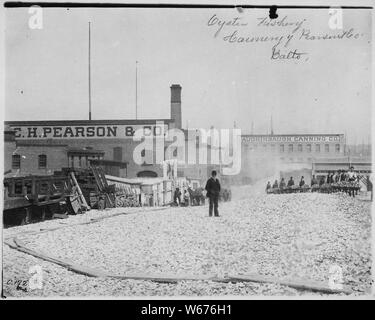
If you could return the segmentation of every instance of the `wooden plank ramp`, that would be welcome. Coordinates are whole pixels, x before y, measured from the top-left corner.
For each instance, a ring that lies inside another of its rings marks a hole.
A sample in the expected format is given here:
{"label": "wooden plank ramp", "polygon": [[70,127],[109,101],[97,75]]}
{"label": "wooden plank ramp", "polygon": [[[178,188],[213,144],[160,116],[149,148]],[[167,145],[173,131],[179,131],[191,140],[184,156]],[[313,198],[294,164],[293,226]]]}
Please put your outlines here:
{"label": "wooden plank ramp", "polygon": [[328,282],[318,281],[313,281],[305,279],[291,279],[279,278],[271,276],[267,276],[258,274],[250,274],[246,275],[236,275],[228,276],[228,282],[247,282],[266,283],[270,283],[277,284],[294,288],[299,290],[303,290],[333,294],[338,294],[342,293],[347,294],[352,294],[353,292],[348,288],[344,286],[342,289],[338,289],[329,287]]}
{"label": "wooden plank ramp", "polygon": [[12,248],[24,253],[28,254],[41,259],[61,266],[67,269],[76,273],[92,277],[108,277],[108,274],[99,270],[98,270],[84,266],[78,265],[69,261],[60,259],[49,255],[45,253],[36,251],[32,249],[28,248],[18,239],[12,238],[14,239],[7,239],[4,243]]}
{"label": "wooden plank ramp", "polygon": [[176,283],[180,281],[208,281],[212,279],[212,276],[207,275],[207,276],[194,275],[182,274],[154,274],[134,273],[128,273],[125,275],[110,276],[112,277],[120,279],[121,279],[143,280],[164,283]]}

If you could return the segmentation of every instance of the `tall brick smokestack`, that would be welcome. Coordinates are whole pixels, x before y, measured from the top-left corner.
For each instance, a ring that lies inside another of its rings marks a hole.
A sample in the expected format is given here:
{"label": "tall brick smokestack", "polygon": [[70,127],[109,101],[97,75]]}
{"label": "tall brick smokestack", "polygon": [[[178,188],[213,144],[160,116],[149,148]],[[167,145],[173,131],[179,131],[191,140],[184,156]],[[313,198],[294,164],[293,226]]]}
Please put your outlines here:
{"label": "tall brick smokestack", "polygon": [[182,127],[182,120],[181,99],[181,90],[182,90],[181,86],[177,84],[173,84],[170,88],[171,88],[171,119],[175,121],[174,127],[177,128],[181,129]]}

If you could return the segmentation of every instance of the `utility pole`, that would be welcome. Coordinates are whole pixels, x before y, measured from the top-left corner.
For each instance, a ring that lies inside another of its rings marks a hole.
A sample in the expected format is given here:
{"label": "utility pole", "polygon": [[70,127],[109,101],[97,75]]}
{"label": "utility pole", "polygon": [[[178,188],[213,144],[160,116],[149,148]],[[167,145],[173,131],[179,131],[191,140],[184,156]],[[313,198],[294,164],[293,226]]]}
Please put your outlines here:
{"label": "utility pole", "polygon": [[365,150],[364,138],[362,138],[362,152],[361,150],[362,156],[364,156]]}
{"label": "utility pole", "polygon": [[368,135],[367,150],[367,156],[371,156],[371,142],[370,135]]}
{"label": "utility pole", "polygon": [[88,81],[89,107],[89,118],[90,122],[92,120],[91,101],[91,22],[89,22],[89,34],[88,53]]}
{"label": "utility pole", "polygon": [[138,61],[136,61],[136,77],[135,82],[136,80],[135,87],[135,105],[136,119],[138,119],[138,66],[137,68],[138,64]]}

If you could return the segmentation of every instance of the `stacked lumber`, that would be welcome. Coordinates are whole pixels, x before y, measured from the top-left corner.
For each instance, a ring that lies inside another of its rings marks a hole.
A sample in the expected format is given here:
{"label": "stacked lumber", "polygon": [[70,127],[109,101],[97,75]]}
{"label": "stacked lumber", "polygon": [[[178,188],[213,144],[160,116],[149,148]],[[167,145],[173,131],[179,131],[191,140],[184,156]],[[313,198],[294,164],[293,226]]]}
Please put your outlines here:
{"label": "stacked lumber", "polygon": [[138,207],[142,204],[140,202],[141,186],[141,182],[136,179],[129,179],[117,177],[106,175],[106,179],[114,186],[115,191],[116,199],[115,198],[116,207]]}
{"label": "stacked lumber", "polygon": [[[69,199],[70,201],[71,213],[75,214],[84,212],[93,208],[101,209],[108,208],[112,208],[116,206],[116,198],[114,186],[108,184],[107,180],[103,171],[100,167],[93,166],[84,169],[76,168],[64,168],[61,173],[68,176],[73,187]],[[56,172],[55,174],[60,174]]]}

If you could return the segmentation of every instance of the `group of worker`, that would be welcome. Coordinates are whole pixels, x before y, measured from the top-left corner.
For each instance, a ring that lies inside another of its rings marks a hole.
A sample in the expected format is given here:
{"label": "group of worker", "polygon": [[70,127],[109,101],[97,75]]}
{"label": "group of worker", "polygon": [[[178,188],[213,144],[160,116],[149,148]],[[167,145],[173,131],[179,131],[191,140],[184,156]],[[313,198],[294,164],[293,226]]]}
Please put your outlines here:
{"label": "group of worker", "polygon": [[[349,171],[343,170],[339,170],[335,172],[328,172],[327,176],[323,176],[318,180],[315,175],[312,176],[311,183],[312,190],[316,190],[317,186],[319,190],[323,186],[328,186],[326,193],[327,192],[331,192],[338,189],[333,185],[337,189],[332,189],[330,185],[335,184],[342,182],[347,182],[352,183],[359,182],[360,176],[354,171],[354,167],[350,167]],[[292,189],[295,184],[293,177],[291,177],[286,184],[284,178],[282,178],[279,184],[277,180],[275,180],[272,186],[269,180],[266,187],[266,192],[269,193],[273,189],[277,189],[281,191],[285,189]],[[353,196],[358,192],[359,187],[354,186],[349,188],[343,188],[343,190],[347,192]],[[305,181],[303,175],[298,183],[300,188],[306,187],[306,189],[309,189]],[[372,190],[372,184],[368,177],[368,189]]]}
{"label": "group of worker", "polygon": [[[355,182],[359,183],[360,177],[354,170],[354,167],[350,167],[349,171],[341,170],[334,172],[329,172],[325,178],[325,176],[321,177],[320,181],[318,182],[314,175],[312,181],[312,185],[319,185],[319,187],[326,185],[331,186],[333,183],[334,189],[328,188],[326,192],[342,191],[347,192],[349,195],[354,197],[358,193],[359,189],[359,185],[354,185]],[[349,186],[345,185],[341,186],[337,185],[343,182],[348,182]]]}
{"label": "group of worker", "polygon": [[311,182],[311,186],[315,185],[319,185],[320,186],[326,183],[328,184],[341,182],[344,181],[349,182],[353,182],[358,181],[360,177],[356,173],[354,170],[354,167],[350,167],[349,171],[341,170],[339,170],[333,173],[334,172],[328,172],[327,177],[323,176],[321,177],[319,181],[315,178],[314,174]]}
{"label": "group of worker", "polygon": [[[288,188],[292,188],[295,184],[293,177],[290,177],[290,178],[286,184],[284,178],[281,179],[280,183],[278,183],[278,179],[277,181],[276,179],[271,187],[271,184],[269,180],[266,187],[266,192],[267,192],[271,189],[278,189],[282,190]],[[299,182],[299,187],[301,187],[305,186],[305,183],[304,176],[302,176]]]}
{"label": "group of worker", "polygon": [[203,190],[204,189],[200,187],[193,190],[190,186],[185,190],[181,191],[179,187],[176,187],[174,194],[174,204],[178,206],[203,205],[205,204],[205,198]]}

